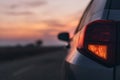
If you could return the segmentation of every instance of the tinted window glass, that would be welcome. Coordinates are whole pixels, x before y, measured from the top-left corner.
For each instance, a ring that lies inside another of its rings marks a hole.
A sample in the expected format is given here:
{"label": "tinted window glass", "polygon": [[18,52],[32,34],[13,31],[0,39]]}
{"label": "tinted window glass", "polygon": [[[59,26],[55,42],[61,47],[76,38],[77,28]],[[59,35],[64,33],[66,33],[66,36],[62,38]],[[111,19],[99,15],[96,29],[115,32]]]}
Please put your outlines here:
{"label": "tinted window glass", "polygon": [[120,0],[108,0],[107,2],[106,9],[120,9]]}
{"label": "tinted window glass", "polygon": [[120,0],[112,0],[112,3],[111,8],[114,9],[120,9]]}
{"label": "tinted window glass", "polygon": [[107,19],[114,20],[120,20],[120,0],[108,0],[105,8],[103,17]]}

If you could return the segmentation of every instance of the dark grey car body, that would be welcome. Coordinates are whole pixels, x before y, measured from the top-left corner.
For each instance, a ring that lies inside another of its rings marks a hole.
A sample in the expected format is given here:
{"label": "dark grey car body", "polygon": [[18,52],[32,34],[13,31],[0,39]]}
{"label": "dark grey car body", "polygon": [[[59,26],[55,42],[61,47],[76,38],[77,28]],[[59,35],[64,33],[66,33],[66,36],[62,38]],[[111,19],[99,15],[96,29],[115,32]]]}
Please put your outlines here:
{"label": "dark grey car body", "polygon": [[[80,23],[76,30],[74,37],[73,37],[71,42],[70,43],[71,47],[65,60],[64,66],[63,67],[62,80],[113,80],[113,68],[108,68],[100,64],[99,64],[83,55],[77,50],[77,45],[79,41],[79,35],[81,34],[82,28],[88,24],[89,23],[95,20],[103,19],[108,20],[120,20],[120,0],[91,0],[83,15],[82,20],[81,18]],[[117,69],[116,72],[116,76],[115,74],[116,80],[120,80],[120,66],[117,66],[116,69]]]}

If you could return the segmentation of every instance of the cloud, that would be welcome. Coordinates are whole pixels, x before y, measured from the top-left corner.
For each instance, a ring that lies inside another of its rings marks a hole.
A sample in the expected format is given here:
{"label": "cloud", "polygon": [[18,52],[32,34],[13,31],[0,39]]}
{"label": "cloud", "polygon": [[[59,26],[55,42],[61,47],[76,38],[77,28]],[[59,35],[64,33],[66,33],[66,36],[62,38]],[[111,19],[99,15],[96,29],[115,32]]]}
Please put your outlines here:
{"label": "cloud", "polygon": [[28,11],[24,11],[18,12],[14,11],[11,11],[7,12],[3,12],[8,15],[18,16],[25,15],[25,16],[29,15],[33,15],[35,13]]}
{"label": "cloud", "polygon": [[32,2],[26,2],[25,5],[30,7],[34,7],[41,6],[45,5],[47,2],[43,1],[34,1]]}
{"label": "cloud", "polygon": [[19,8],[23,7],[21,8],[28,7],[38,7],[46,5],[47,3],[48,2],[44,1],[38,0],[40,1],[32,1],[22,2],[18,4],[19,3],[13,4],[12,4],[9,6],[7,7],[10,9],[14,9]]}
{"label": "cloud", "polygon": [[7,8],[14,9],[19,7],[19,5],[15,4],[11,4],[13,5],[7,6],[9,7]]}
{"label": "cloud", "polygon": [[50,27],[65,27],[66,25],[57,20],[46,20],[42,22],[46,24]]}

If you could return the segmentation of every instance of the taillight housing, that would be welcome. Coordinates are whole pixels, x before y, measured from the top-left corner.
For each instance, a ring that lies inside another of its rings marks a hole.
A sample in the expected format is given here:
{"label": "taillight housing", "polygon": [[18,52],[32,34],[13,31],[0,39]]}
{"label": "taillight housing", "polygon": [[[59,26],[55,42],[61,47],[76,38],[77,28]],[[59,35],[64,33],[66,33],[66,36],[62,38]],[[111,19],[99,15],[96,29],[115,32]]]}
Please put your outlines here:
{"label": "taillight housing", "polygon": [[106,20],[98,20],[94,21],[90,23],[86,26],[84,28],[81,32],[80,37],[78,43],[79,43],[78,48],[78,49],[80,52],[82,54],[90,58],[95,61],[108,67],[111,67],[115,65],[116,48],[116,43],[117,35],[116,37],[117,32],[116,34],[117,30],[116,23],[114,21]]}

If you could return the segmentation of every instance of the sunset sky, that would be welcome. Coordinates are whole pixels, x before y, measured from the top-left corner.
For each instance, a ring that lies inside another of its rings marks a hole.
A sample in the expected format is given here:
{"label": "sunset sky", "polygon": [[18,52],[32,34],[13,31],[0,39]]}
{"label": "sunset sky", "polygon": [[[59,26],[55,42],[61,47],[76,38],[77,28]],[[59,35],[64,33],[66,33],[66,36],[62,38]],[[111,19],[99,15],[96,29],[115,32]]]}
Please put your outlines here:
{"label": "sunset sky", "polygon": [[13,45],[20,44],[24,45],[30,43],[34,43],[36,40],[40,39],[44,41],[44,45],[56,45],[61,44],[63,43],[58,40],[57,39],[57,34],[61,32],[69,32],[72,34],[75,29],[82,14],[86,5],[90,0],[0,0],[0,46],[7,45]]}

